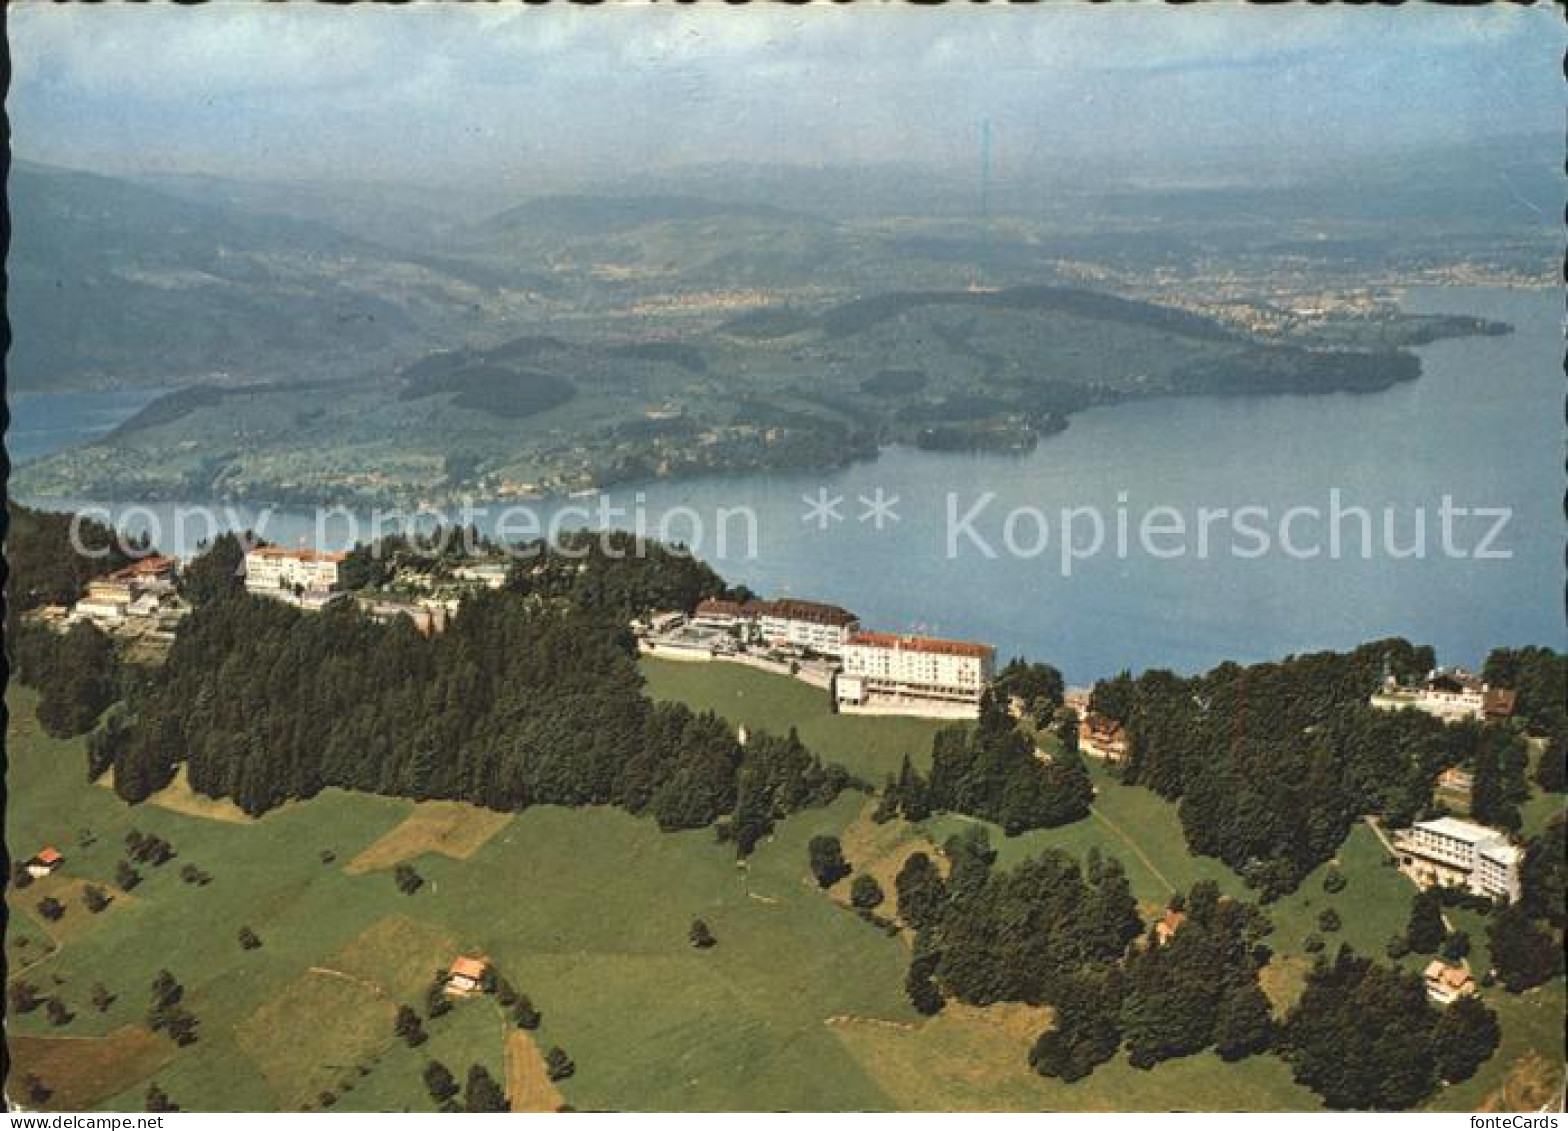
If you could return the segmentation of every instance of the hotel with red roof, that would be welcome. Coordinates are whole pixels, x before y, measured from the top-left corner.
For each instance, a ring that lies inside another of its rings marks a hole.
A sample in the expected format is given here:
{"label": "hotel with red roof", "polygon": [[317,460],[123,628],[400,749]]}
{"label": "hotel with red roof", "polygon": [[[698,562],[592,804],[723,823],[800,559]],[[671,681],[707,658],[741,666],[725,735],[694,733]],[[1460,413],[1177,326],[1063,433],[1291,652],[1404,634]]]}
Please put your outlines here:
{"label": "hotel with red roof", "polygon": [[874,698],[901,700],[921,700],[959,704],[976,704],[995,673],[995,650],[990,645],[877,632],[857,632],[849,637],[842,648],[842,669],[837,680],[837,699],[844,705],[861,705]]}

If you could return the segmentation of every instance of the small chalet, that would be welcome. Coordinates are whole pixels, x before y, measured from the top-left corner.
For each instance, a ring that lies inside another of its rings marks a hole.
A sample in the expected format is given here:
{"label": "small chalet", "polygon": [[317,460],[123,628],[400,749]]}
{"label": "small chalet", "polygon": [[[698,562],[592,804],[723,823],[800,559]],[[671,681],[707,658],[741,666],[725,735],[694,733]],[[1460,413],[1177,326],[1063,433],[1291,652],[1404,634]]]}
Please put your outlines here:
{"label": "small chalet", "polygon": [[26,867],[28,874],[34,878],[42,878],[49,875],[60,868],[64,861],[63,855],[55,848],[51,846],[46,846],[27,862]]}
{"label": "small chalet", "polygon": [[1083,753],[1103,759],[1113,764],[1125,759],[1129,749],[1129,743],[1124,727],[1118,721],[1096,714],[1090,714],[1083,717],[1079,727],[1079,748]]}
{"label": "small chalet", "polygon": [[1437,788],[1468,794],[1473,788],[1474,783],[1473,774],[1459,767],[1451,767],[1442,771],[1436,779],[1435,784]]}
{"label": "small chalet", "polygon": [[1424,970],[1424,982],[1428,996],[1439,1003],[1448,1004],[1463,996],[1469,996],[1476,993],[1475,981],[1469,971],[1463,967],[1451,965],[1435,958]]}
{"label": "small chalet", "polygon": [[488,967],[484,959],[465,957],[459,957],[453,961],[448,973],[445,992],[455,996],[463,996],[476,991]]}

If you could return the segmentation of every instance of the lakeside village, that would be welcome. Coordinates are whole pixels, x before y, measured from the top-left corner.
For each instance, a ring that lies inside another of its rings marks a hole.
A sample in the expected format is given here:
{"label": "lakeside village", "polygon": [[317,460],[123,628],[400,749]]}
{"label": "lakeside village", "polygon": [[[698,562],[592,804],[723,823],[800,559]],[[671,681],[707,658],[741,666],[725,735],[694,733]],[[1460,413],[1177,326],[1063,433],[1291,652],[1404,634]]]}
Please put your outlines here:
{"label": "lakeside village", "polygon": [[[741,601],[709,598],[689,610],[657,611],[630,624],[641,654],[682,662],[740,664],[802,681],[821,690],[838,713],[964,720],[978,717],[981,696],[997,675],[995,648],[987,644],[866,630],[854,613],[833,605],[791,598]],[[351,599],[368,615],[387,622],[404,616],[425,636],[442,631],[468,592],[505,586],[510,566],[505,560],[487,559],[436,572],[399,565],[389,582],[370,592],[352,592],[343,584],[347,553],[268,545],[246,551],[246,592],[315,612]],[[1456,887],[1483,899],[1519,900],[1523,851],[1506,832],[1450,815],[1395,830],[1389,846],[1401,870],[1420,887]],[[26,615],[60,632],[84,621],[130,645],[169,645],[190,608],[178,593],[178,560],[154,554],[89,583],[72,606],[45,606]],[[1503,722],[1514,712],[1515,692],[1491,687],[1462,669],[1436,669],[1414,685],[1401,685],[1391,676],[1369,702],[1375,709],[1420,711],[1446,722]],[[1091,711],[1089,689],[1071,688],[1063,701],[1078,717],[1079,752],[1117,766],[1129,756],[1129,737],[1120,723]],[[1477,992],[1469,967],[1436,959],[1424,971],[1428,994],[1443,1004]],[[1474,783],[1463,769],[1446,769],[1435,783],[1440,792],[1463,803]],[[47,876],[65,863],[58,849],[46,845],[25,864],[33,876]]]}

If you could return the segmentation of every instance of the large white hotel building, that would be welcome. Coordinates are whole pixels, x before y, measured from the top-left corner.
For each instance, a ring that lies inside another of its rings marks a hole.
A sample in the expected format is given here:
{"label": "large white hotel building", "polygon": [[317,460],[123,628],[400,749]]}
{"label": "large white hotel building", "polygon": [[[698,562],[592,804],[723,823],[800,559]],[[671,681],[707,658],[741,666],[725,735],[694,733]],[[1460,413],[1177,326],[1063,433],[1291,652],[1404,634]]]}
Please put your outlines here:
{"label": "large white hotel building", "polygon": [[1503,898],[1511,902],[1519,899],[1521,850],[1512,844],[1504,833],[1488,827],[1451,817],[1419,822],[1395,836],[1402,869],[1424,886],[1440,885],[1462,887],[1475,894],[1490,898]]}
{"label": "large white hotel building", "polygon": [[340,565],[349,555],[339,552],[333,553],[304,549],[292,549],[276,546],[266,546],[248,550],[245,559],[245,587],[250,593],[292,600],[299,593],[319,595],[336,590],[340,582]]}
{"label": "large white hotel building", "polygon": [[842,670],[837,679],[837,696],[839,703],[858,706],[874,699],[939,701],[957,704],[978,704],[985,688],[995,675],[995,649],[989,645],[886,633],[860,632],[849,637],[842,648]]}

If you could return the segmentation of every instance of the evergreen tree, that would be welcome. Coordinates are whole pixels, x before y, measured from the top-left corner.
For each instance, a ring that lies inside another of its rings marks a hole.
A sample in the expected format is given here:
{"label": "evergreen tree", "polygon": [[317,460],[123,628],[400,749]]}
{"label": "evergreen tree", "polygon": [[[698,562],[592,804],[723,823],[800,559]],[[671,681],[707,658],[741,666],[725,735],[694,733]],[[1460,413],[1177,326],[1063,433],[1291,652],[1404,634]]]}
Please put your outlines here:
{"label": "evergreen tree", "polygon": [[111,901],[107,893],[100,886],[89,884],[83,888],[83,901],[89,912],[96,914],[104,910]]}
{"label": "evergreen tree", "polygon": [[443,1104],[455,1097],[460,1089],[450,1070],[442,1062],[430,1060],[423,1071],[423,1079],[429,1094],[438,1105]]}
{"label": "evergreen tree", "polygon": [[1568,722],[1560,721],[1554,725],[1536,767],[1535,782],[1543,791],[1550,793],[1563,793],[1568,787]]}
{"label": "evergreen tree", "polygon": [[870,873],[859,873],[852,882],[850,894],[851,903],[854,907],[866,910],[874,909],[884,901],[884,892],[879,882]]}
{"label": "evergreen tree", "polygon": [[411,1049],[425,1042],[428,1038],[418,1014],[408,1005],[400,1005],[396,1013],[393,1032]]}
{"label": "evergreen tree", "polygon": [[1559,811],[1547,824],[1541,835],[1527,841],[1520,872],[1522,908],[1530,917],[1544,920],[1556,929],[1568,928],[1568,915],[1565,911],[1565,897],[1568,893],[1568,814]]}
{"label": "evergreen tree", "polygon": [[553,1081],[558,1081],[572,1076],[576,1070],[573,1062],[563,1049],[558,1046],[553,1046],[545,1056],[548,1077]]}
{"label": "evergreen tree", "polygon": [[509,1111],[509,1104],[502,1088],[482,1065],[475,1064],[469,1069],[464,1092],[464,1108],[469,1113],[495,1113]]}
{"label": "evergreen tree", "polygon": [[1523,906],[1516,904],[1498,904],[1491,913],[1487,934],[1488,948],[1498,977],[1510,992],[1518,993],[1544,983],[1563,970],[1563,955],[1559,941],[1551,932],[1531,921]]}
{"label": "evergreen tree", "polygon": [[514,1004],[513,1013],[515,1023],[518,1028],[531,1031],[538,1028],[542,1019],[540,1014],[526,995],[520,995]]}
{"label": "evergreen tree", "polygon": [[808,845],[808,854],[811,870],[819,886],[823,888],[829,887],[850,873],[850,867],[843,857],[842,847],[837,837],[826,835],[812,837]]}
{"label": "evergreen tree", "polygon": [[1214,1038],[1216,1050],[1223,1060],[1232,1061],[1267,1051],[1273,1041],[1273,1017],[1268,999],[1255,979],[1237,982],[1226,989],[1221,998],[1215,1023]]}
{"label": "evergreen tree", "polygon": [[946,1001],[932,978],[938,962],[933,955],[917,955],[911,962],[906,977],[905,988],[906,994],[912,1005],[921,1015],[930,1016],[940,1012]]}
{"label": "evergreen tree", "polygon": [[1406,930],[1406,940],[1413,951],[1424,954],[1434,954],[1447,934],[1447,928],[1443,920],[1440,892],[1429,888],[1419,892],[1413,897],[1409,921]]}
{"label": "evergreen tree", "polygon": [[116,664],[112,642],[90,622],[82,621],[75,624],[57,641],[44,678],[36,684],[41,692],[36,711],[38,719],[47,734],[62,739],[85,733],[116,697]]}
{"label": "evergreen tree", "polygon": [[898,915],[906,925],[918,931],[935,922],[946,897],[946,886],[939,870],[928,854],[916,851],[906,859],[895,880]]}
{"label": "evergreen tree", "polygon": [[1121,1005],[1121,983],[1115,970],[1105,972],[1084,971],[1064,978],[1053,999],[1055,1016],[1053,1027],[1040,1036],[1030,1053],[1030,1064],[1041,1075],[1072,1082],[1087,1076],[1098,1066],[1114,1056],[1122,1041],[1118,1021]]}
{"label": "evergreen tree", "polygon": [[1471,945],[1468,933],[1463,931],[1452,931],[1445,938],[1439,950],[1440,957],[1445,961],[1451,964],[1457,964],[1463,961],[1470,953]]}
{"label": "evergreen tree", "polygon": [[1510,795],[1508,769],[1495,742],[1482,740],[1476,753],[1471,794],[1471,814],[1477,821],[1490,826],[1518,830],[1521,820],[1516,801]]}
{"label": "evergreen tree", "polygon": [[931,805],[928,785],[913,767],[910,757],[906,754],[902,761],[896,789],[899,806],[903,816],[912,823],[926,820],[931,814]]}
{"label": "evergreen tree", "polygon": [[715,946],[717,941],[705,921],[701,919],[694,919],[689,928],[688,937],[692,946],[699,949],[707,949]]}
{"label": "evergreen tree", "polygon": [[180,589],[183,596],[193,605],[200,606],[240,593],[243,589],[245,545],[259,543],[248,530],[242,538],[231,532],[220,533],[207,548],[181,570]]}
{"label": "evergreen tree", "polygon": [[1431,1035],[1436,1019],[1420,979],[1400,969],[1376,965],[1343,946],[1333,962],[1320,961],[1308,978],[1303,994],[1291,1011],[1284,1027],[1285,1049],[1296,1080],[1314,1091],[1334,1109],[1405,1110],[1429,1095],[1437,1078]]}

